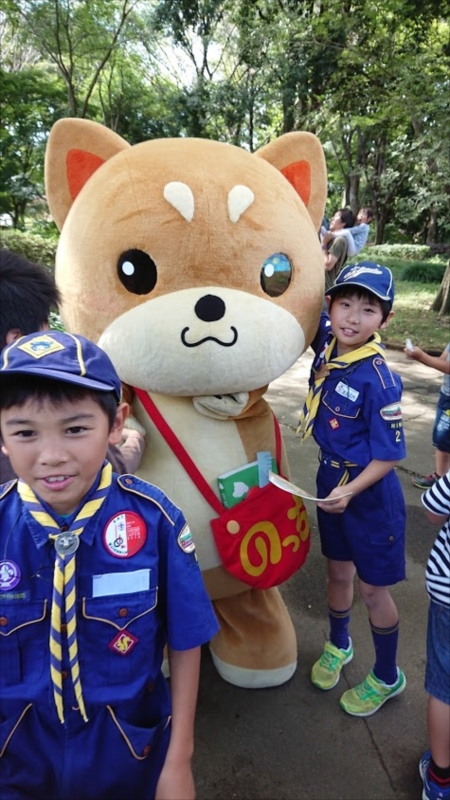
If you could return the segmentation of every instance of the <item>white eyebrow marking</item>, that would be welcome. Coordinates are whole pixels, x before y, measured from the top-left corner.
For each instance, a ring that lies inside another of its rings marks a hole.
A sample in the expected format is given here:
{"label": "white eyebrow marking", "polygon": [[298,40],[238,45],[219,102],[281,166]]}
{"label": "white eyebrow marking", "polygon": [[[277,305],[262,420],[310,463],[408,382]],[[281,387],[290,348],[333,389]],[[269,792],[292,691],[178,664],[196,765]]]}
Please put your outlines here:
{"label": "white eyebrow marking", "polygon": [[231,222],[235,223],[239,220],[241,216],[249,207],[254,201],[255,197],[253,191],[246,186],[237,184],[233,187],[228,194],[228,211]]}
{"label": "white eyebrow marking", "polygon": [[195,208],[194,197],[192,191],[188,185],[182,182],[174,181],[165,185],[163,192],[164,197],[188,222],[192,221],[194,214],[194,206]]}

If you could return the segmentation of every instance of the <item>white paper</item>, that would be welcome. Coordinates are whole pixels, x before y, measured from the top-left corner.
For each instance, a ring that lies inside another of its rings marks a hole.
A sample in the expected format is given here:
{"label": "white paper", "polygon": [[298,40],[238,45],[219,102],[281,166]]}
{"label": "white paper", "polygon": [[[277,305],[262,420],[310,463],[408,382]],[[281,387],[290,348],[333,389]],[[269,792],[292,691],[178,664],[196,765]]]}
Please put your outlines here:
{"label": "white paper", "polygon": [[[312,495],[304,489],[302,489],[284,478],[269,470],[269,480],[277,487],[285,491],[300,497],[314,502],[329,503],[336,503],[339,498],[319,498]],[[349,492],[339,495],[342,497],[350,496],[354,492]]]}
{"label": "white paper", "polygon": [[93,576],[92,597],[110,596],[118,594],[131,594],[143,591],[148,591],[150,587],[150,569],[142,569],[129,572],[119,572],[96,575]]}

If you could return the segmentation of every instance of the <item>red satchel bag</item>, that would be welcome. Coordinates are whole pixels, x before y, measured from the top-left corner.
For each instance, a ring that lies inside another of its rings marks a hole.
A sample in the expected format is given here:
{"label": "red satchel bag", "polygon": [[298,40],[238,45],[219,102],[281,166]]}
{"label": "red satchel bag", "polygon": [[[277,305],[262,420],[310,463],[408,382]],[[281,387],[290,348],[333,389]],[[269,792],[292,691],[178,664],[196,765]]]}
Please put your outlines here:
{"label": "red satchel bag", "polygon": [[[301,498],[279,489],[269,482],[265,487],[252,487],[246,497],[230,509],[226,509],[202,475],[147,393],[135,388],[135,393],[158,429],[198,489],[218,516],[210,521],[215,542],[224,567],[236,578],[254,588],[267,589],[282,583],[294,574],[305,561],[310,548],[310,529],[306,510]],[[277,466],[280,474],[281,450],[281,435],[278,423],[274,415]]]}

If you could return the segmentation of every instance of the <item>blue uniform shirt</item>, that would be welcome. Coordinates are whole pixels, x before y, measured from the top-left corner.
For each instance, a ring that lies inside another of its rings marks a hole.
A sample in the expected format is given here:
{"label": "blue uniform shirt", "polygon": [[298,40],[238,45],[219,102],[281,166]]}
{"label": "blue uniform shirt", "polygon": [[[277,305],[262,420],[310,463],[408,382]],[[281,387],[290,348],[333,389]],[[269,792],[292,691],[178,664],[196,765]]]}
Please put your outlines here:
{"label": "blue uniform shirt", "polygon": [[50,676],[49,637],[55,549],[46,532],[24,507],[13,483],[4,487],[0,505],[0,779],[2,798],[29,796],[53,798],[116,796],[121,786],[135,797],[151,797],[167,749],[168,737],[156,764],[145,771],[142,765],[169,724],[171,708],[167,683],[161,673],[164,644],[176,650],[192,649],[212,639],[219,627],[201,576],[190,531],[180,510],[157,488],[131,475],[114,476],[106,501],[84,529],[76,555],[77,631],[81,681],[89,723],[84,723],[77,708],[71,682],[67,648],[63,654],[64,726],[57,719]]}
{"label": "blue uniform shirt", "polygon": [[[322,385],[322,392],[312,434],[321,448],[320,463],[316,481],[318,497],[327,497],[333,489],[355,479],[372,460],[393,461],[404,458],[405,446],[400,403],[402,388],[401,377],[392,373],[382,357],[375,355],[341,369],[332,369]],[[329,559],[339,561],[352,561],[355,565],[358,576],[369,585],[388,586],[405,579],[405,505],[401,486],[394,469],[389,471],[385,476],[351,499],[343,514],[329,514],[318,507],[317,512],[322,554]],[[323,312],[318,332],[313,344],[316,354],[312,370],[320,369],[324,353],[333,336],[328,315]]]}
{"label": "blue uniform shirt", "polygon": [[[405,457],[406,452],[400,401],[403,387],[399,374],[392,373],[384,359],[378,356],[373,356],[360,362],[356,362],[343,369],[332,369],[323,384],[320,402],[313,429],[313,435],[322,452],[353,463],[365,468],[373,459],[385,461],[399,460]],[[313,370],[319,369],[326,348],[333,337],[328,315],[322,311],[319,329],[312,346],[316,353]]]}

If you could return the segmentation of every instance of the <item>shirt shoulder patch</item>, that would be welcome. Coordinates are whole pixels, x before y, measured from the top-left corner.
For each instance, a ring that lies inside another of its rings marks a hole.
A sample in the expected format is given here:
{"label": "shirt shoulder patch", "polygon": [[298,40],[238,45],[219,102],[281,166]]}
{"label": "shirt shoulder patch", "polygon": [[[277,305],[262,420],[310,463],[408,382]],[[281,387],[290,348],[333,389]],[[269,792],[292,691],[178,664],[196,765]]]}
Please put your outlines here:
{"label": "shirt shoulder patch", "polygon": [[402,418],[402,411],[400,402],[394,402],[380,409],[380,414],[383,420],[391,422],[399,422]]}
{"label": "shirt shoulder patch", "polygon": [[17,479],[12,479],[14,480],[9,481],[4,484],[0,485],[0,500],[4,498],[12,489],[18,483]]}
{"label": "shirt shoulder patch", "polygon": [[394,375],[391,371],[385,359],[380,356],[377,356],[373,359],[372,364],[379,378],[383,388],[393,388],[397,385],[395,379]]}

